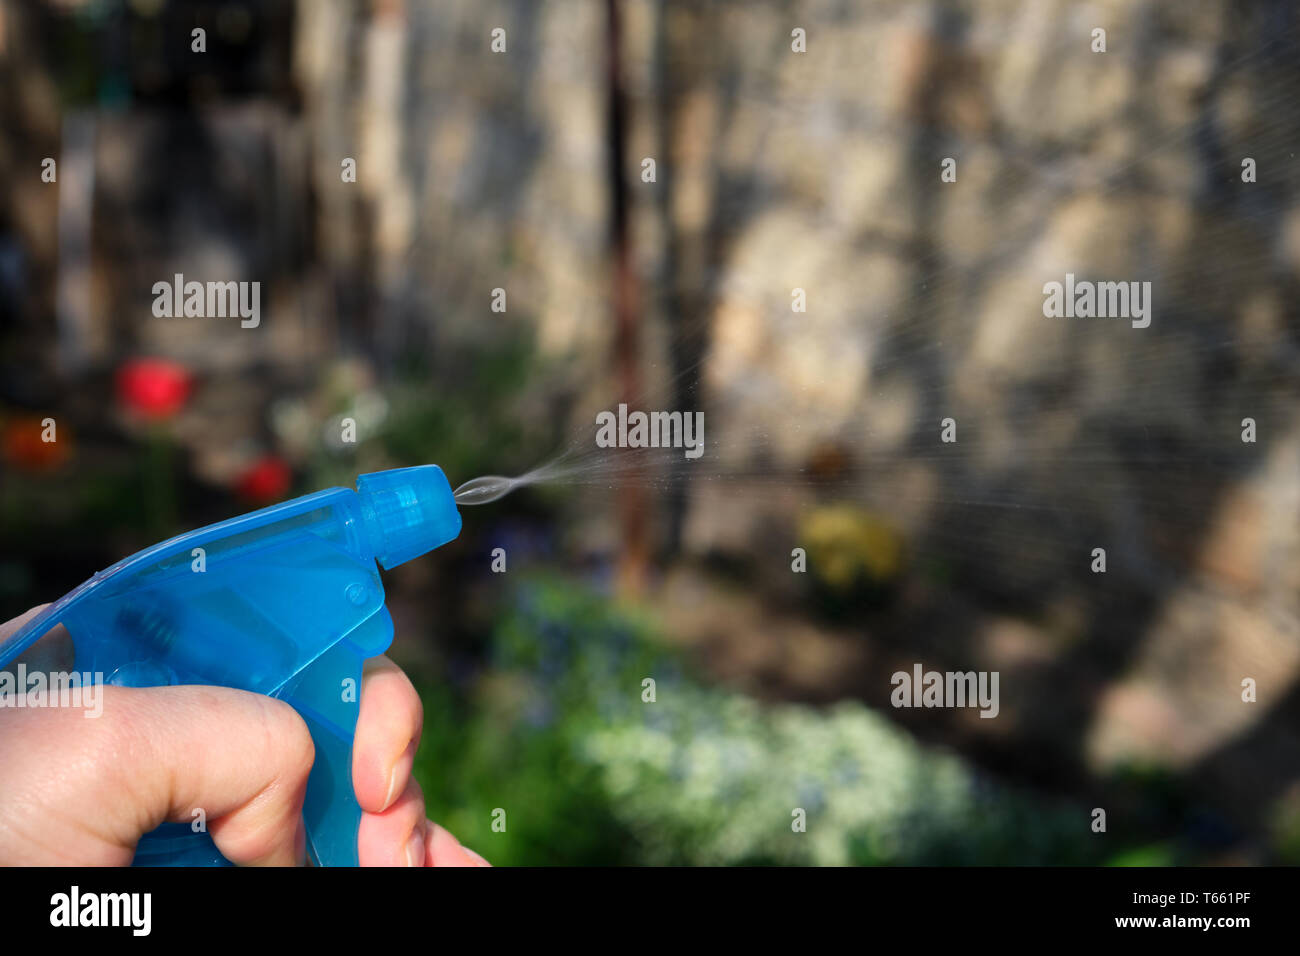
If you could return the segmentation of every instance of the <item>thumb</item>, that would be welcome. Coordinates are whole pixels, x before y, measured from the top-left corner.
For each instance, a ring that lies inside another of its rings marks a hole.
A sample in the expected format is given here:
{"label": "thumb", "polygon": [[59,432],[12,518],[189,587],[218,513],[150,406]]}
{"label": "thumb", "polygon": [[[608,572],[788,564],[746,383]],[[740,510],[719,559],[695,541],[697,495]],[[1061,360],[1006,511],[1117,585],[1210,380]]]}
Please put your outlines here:
{"label": "thumb", "polygon": [[283,701],[229,688],[194,686],[131,688],[102,686],[102,713],[92,719],[80,708],[3,709],[0,718],[0,863],[34,865],[123,865],[131,861],[137,839],[164,821],[191,822],[200,809],[217,848],[233,863],[249,865],[290,865],[301,861],[305,845],[300,812],[315,751],[308,730],[294,710]]}

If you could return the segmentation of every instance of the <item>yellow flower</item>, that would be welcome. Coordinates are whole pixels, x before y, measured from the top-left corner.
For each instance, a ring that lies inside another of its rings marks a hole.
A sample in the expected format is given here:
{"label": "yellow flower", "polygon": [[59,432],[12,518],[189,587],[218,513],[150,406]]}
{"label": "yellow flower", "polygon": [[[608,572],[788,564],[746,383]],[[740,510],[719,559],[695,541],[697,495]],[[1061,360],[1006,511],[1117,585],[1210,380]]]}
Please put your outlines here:
{"label": "yellow flower", "polygon": [[899,574],[903,560],[903,544],[901,536],[892,528],[867,510],[851,504],[835,504],[814,509],[802,522],[800,538],[808,553],[811,570],[826,584],[837,589],[849,588],[862,576],[875,583],[887,583]]}

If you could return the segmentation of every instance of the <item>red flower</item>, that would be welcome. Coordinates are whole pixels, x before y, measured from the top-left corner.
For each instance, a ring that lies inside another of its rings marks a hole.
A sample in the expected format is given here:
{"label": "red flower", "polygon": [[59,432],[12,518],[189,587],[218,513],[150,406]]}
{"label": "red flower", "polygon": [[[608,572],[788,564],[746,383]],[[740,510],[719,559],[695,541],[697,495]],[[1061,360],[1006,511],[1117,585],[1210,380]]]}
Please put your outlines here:
{"label": "red flower", "polygon": [[171,418],[180,411],[189,397],[192,387],[192,377],[185,367],[169,359],[132,359],[119,368],[116,380],[118,398],[128,410],[146,419],[158,420]]}
{"label": "red flower", "polygon": [[273,455],[268,455],[259,460],[242,475],[237,484],[237,490],[240,496],[251,501],[262,503],[275,501],[283,497],[290,487],[292,476],[289,466],[281,459]]}

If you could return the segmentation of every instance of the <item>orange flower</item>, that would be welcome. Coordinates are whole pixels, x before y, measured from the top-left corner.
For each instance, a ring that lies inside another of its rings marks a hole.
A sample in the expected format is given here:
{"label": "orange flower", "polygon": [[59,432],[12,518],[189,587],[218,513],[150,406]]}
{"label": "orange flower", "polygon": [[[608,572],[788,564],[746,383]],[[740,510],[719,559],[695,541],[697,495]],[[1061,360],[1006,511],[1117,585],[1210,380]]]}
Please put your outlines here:
{"label": "orange flower", "polygon": [[[2,434],[4,458],[19,469],[34,472],[46,472],[55,470],[70,458],[69,437],[66,425],[60,426],[58,431],[54,431],[54,424],[46,425],[46,419],[31,417],[23,417],[10,420],[4,426]],[[47,436],[57,440],[46,440]]]}

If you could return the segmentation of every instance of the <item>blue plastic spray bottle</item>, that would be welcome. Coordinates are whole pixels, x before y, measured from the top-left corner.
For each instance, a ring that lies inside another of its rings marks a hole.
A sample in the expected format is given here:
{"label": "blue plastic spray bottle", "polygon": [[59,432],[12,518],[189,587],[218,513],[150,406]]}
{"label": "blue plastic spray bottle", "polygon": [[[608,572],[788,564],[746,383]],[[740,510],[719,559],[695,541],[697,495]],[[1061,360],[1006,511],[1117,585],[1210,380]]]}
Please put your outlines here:
{"label": "blue plastic spray bottle", "polygon": [[[331,488],[202,528],[152,546],[96,574],[36,617],[0,645],[0,667],[5,667],[60,622],[72,636],[77,672],[100,674],[106,684],[141,687],[187,684],[221,685],[265,694],[289,702],[308,724],[316,749],[303,809],[310,855],[319,866],[358,865],[357,834],[361,813],[352,788],[352,743],[358,714],[363,661],[388,649],[394,633],[375,561],[387,570],[455,539],[462,527],[452,490],[440,467],[428,465],[360,475],[356,489]],[[134,865],[225,865],[209,835],[183,823],[166,823],[139,841]]]}

